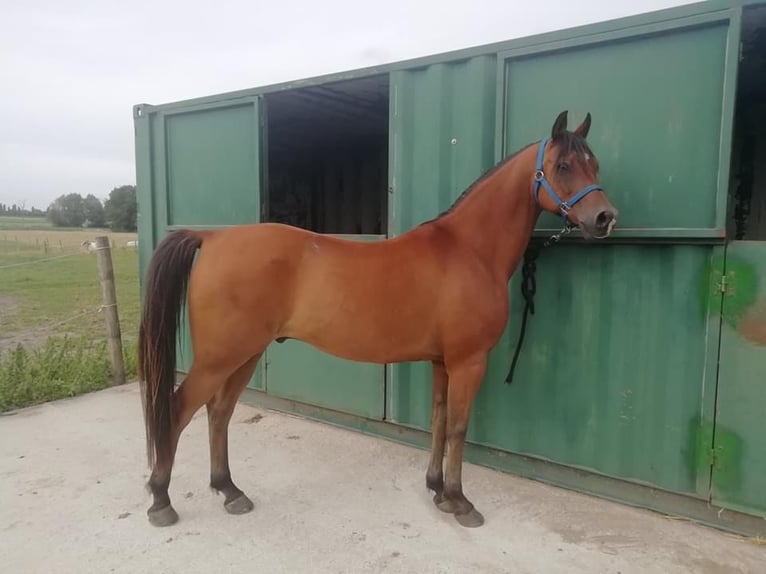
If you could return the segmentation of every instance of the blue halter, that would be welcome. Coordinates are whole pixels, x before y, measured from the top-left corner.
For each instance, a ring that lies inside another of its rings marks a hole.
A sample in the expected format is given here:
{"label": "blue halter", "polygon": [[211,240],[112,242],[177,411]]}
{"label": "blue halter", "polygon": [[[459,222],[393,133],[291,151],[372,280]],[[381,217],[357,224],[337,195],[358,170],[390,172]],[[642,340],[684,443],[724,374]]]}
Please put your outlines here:
{"label": "blue halter", "polygon": [[597,184],[590,185],[582,189],[566,202],[562,201],[555,192],[546,178],[542,168],[543,162],[544,149],[550,137],[544,137],[540,142],[538,152],[533,191],[534,199],[539,206],[539,189],[541,184],[550,196],[555,202],[561,213],[564,224],[568,225],[568,212],[573,206],[591,192],[597,190],[604,190],[601,186]]}

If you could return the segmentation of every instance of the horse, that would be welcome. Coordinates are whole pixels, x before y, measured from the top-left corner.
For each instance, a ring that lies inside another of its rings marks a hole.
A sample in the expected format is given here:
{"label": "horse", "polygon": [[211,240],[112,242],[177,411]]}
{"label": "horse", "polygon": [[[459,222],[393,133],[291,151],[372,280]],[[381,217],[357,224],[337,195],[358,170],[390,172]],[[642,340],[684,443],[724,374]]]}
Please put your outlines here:
{"label": "horse", "polygon": [[[424,480],[436,506],[465,527],[480,527],[485,519],[462,491],[462,458],[471,407],[486,370],[488,353],[499,342],[509,315],[508,284],[531,238],[537,218],[544,211],[560,215],[566,227],[579,230],[586,241],[608,238],[619,215],[598,182],[599,162],[586,140],[591,124],[590,112],[574,131],[567,131],[567,111],[556,116],[550,134],[510,155],[478,178],[447,210],[400,235],[367,244],[272,221],[212,230],[180,229],[168,233],[158,245],[148,265],[138,345],[138,366],[150,476],[147,486],[154,498],[147,517],[153,526],[170,526],[179,520],[169,496],[171,472],[180,435],[199,408],[206,405],[209,433],[211,489],[224,495],[224,510],[233,515],[253,510],[252,500],[232,481],[228,457],[228,428],[234,407],[271,341],[298,340],[342,359],[379,364],[426,360],[432,364],[431,454]],[[183,302],[187,300],[193,362],[183,381],[176,386],[176,338]]]}

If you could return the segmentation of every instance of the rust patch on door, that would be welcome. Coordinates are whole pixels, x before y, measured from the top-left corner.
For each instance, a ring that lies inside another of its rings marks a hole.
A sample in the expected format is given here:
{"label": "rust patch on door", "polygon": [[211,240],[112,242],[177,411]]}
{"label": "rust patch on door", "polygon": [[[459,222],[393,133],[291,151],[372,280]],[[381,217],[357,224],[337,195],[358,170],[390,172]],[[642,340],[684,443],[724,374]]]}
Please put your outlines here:
{"label": "rust patch on door", "polygon": [[737,325],[737,330],[740,335],[749,341],[760,346],[766,346],[766,299],[762,299],[746,310]]}

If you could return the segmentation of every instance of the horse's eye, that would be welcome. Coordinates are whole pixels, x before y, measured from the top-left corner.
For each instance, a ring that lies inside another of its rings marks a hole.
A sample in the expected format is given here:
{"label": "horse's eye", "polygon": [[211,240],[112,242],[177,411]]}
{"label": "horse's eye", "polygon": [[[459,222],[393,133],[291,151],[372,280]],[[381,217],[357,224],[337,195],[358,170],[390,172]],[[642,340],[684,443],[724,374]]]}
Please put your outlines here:
{"label": "horse's eye", "polygon": [[559,172],[560,171],[565,171],[569,170],[569,164],[565,162],[563,162],[558,165]]}

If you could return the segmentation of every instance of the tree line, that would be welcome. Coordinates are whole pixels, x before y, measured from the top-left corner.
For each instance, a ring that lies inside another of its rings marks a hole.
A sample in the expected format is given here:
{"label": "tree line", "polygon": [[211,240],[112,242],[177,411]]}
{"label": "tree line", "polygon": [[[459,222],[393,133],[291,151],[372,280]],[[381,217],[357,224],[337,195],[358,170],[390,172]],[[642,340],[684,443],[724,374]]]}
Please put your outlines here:
{"label": "tree line", "polygon": [[64,194],[55,199],[47,208],[45,215],[55,227],[76,227],[109,228],[113,231],[137,231],[137,206],[135,185],[125,185],[112,189],[107,199],[103,202],[91,193],[84,197],[77,193]]}
{"label": "tree line", "polygon": [[12,204],[11,205],[0,202],[0,216],[32,217],[39,217],[44,216],[45,212],[34,207],[28,209],[22,205]]}

